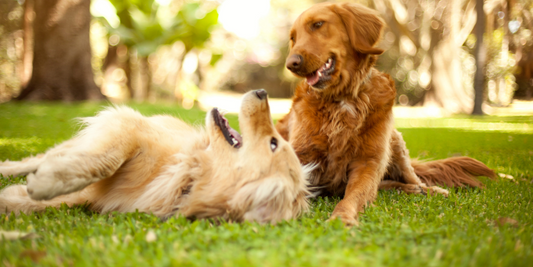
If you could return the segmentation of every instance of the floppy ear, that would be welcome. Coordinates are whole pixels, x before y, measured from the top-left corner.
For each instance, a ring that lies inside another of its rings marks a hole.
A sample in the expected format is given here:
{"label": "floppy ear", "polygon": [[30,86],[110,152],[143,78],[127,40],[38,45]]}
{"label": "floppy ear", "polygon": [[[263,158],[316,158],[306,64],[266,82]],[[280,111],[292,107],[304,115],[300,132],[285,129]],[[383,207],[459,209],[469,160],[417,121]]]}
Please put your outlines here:
{"label": "floppy ear", "polygon": [[384,26],[384,21],[377,15],[375,11],[358,4],[342,3],[344,4],[333,5],[333,11],[340,17],[343,22],[353,48],[358,52],[364,54],[370,54],[377,55],[382,54],[384,50],[374,47],[379,40]]}

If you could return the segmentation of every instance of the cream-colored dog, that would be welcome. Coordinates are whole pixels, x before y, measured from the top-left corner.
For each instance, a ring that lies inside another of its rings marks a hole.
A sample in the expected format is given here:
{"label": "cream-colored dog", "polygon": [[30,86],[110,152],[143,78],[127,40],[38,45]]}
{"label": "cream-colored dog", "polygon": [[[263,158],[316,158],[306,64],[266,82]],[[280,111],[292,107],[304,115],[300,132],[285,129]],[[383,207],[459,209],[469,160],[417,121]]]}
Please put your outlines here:
{"label": "cream-colored dog", "polygon": [[189,218],[221,218],[234,221],[276,222],[293,218],[308,208],[305,172],[302,168],[295,153],[288,143],[276,132],[271,119],[266,90],[248,92],[243,99],[239,117],[242,136],[228,125],[227,121],[216,108],[207,113],[205,129],[196,129],[177,119],[169,116],[145,117],[130,108],[122,107],[109,108],[101,112],[97,116],[83,119],[86,126],[77,136],[51,149],[43,155],[26,159],[20,162],[0,162],[0,172],[3,176],[27,174],[27,185],[15,185],[5,188],[0,194],[0,212],[22,212],[41,211],[48,207],[58,207],[62,203],[69,205],[89,203],[91,210],[101,212],[116,211],[125,212],[138,211],[152,213],[163,218],[179,213]]}

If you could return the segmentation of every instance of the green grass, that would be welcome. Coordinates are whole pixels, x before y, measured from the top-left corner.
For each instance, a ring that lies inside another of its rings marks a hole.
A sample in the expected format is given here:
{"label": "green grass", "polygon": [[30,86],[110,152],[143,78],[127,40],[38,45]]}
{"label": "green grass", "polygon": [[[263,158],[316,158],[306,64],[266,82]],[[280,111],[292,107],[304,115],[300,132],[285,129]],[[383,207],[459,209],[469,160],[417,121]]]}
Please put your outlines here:
{"label": "green grass", "polygon": [[[118,213],[100,214],[90,212],[84,207],[49,209],[44,213],[16,216],[0,215],[0,230],[9,231],[35,232],[40,238],[29,240],[0,241],[0,265],[9,266],[57,265],[102,266],[326,266],[533,266],[533,161],[533,121],[531,117],[492,117],[484,118],[454,117],[439,119],[398,119],[397,124],[407,143],[412,157],[436,159],[459,155],[475,157],[499,172],[512,175],[514,179],[484,180],[486,189],[452,189],[449,198],[400,194],[392,191],[380,192],[376,201],[360,218],[360,228],[347,229],[338,221],[330,223],[325,222],[339,199],[321,198],[313,200],[311,212],[298,219],[274,225],[261,225],[254,223],[226,223],[216,224],[206,220],[190,222],[181,217],[162,222],[153,215],[138,213],[122,214]],[[44,151],[51,146],[71,137],[78,128],[72,118],[93,115],[101,108],[102,104],[17,104],[9,103],[0,105],[0,160],[15,160]],[[192,123],[203,124],[204,113],[197,110],[185,110],[169,105],[155,105],[137,104],[132,106],[147,115],[164,113],[178,116]],[[11,184],[24,183],[23,176],[1,180],[1,188]],[[517,223],[498,225],[496,220],[507,217]],[[230,116],[231,125],[236,128],[236,116]],[[151,242],[146,237],[156,235],[156,240]]]}

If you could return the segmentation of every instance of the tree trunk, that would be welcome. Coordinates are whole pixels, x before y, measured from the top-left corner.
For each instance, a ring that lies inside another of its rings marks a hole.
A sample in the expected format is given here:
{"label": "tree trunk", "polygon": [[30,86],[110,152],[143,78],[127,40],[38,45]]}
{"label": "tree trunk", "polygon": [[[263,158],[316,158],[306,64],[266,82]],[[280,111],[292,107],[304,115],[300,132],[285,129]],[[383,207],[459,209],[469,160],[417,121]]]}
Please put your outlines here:
{"label": "tree trunk", "polygon": [[23,11],[17,1],[0,1],[0,103],[7,101],[16,93],[19,91],[20,85],[20,81],[19,77],[21,66],[18,62],[20,57],[20,53],[18,40],[22,37],[22,26],[21,22],[18,18],[19,14]]}
{"label": "tree trunk", "polygon": [[459,0],[440,0],[437,5],[444,7],[439,19],[439,27],[432,28],[431,48],[428,51],[432,60],[432,74],[431,85],[424,98],[424,105],[441,107],[450,112],[455,113],[467,113],[471,112],[473,105],[473,98],[469,96],[463,83],[462,68],[460,60],[460,51],[463,40],[459,40],[462,31],[458,25],[460,9]]}
{"label": "tree trunk", "polygon": [[126,49],[126,51],[125,55],[126,59],[124,63],[124,69],[127,81],[126,80],[126,85],[129,93],[129,97],[130,99],[134,99],[135,97],[132,80],[133,78],[131,64],[132,64],[131,59],[131,53],[127,47],[125,46],[124,45],[122,49]]}
{"label": "tree trunk", "polygon": [[139,56],[138,59],[138,66],[137,70],[138,78],[138,87],[135,93],[135,97],[137,101],[145,101],[149,99],[151,88],[151,79],[152,79],[150,66],[147,56]]}
{"label": "tree trunk", "polygon": [[476,39],[476,43],[474,53],[476,64],[476,70],[474,78],[474,90],[475,94],[474,101],[474,108],[472,112],[473,115],[484,115],[482,108],[485,85],[485,73],[484,73],[486,61],[486,52],[485,47],[483,41],[483,37],[485,30],[486,21],[485,14],[483,7],[484,0],[476,0],[476,4],[477,22],[475,30]]}
{"label": "tree trunk", "polygon": [[91,17],[90,12],[90,1],[86,0],[36,0],[34,4],[35,16],[33,28],[34,32],[34,54],[31,80],[16,99],[21,100],[61,100],[65,101],[96,100],[106,99],[94,82],[91,61],[90,38],[89,34]]}
{"label": "tree trunk", "polygon": [[23,27],[23,45],[22,60],[20,61],[19,76],[21,83],[21,87],[25,87],[28,83],[31,77],[32,70],[33,50],[33,21],[35,16],[34,7],[34,0],[25,0],[24,4]]}

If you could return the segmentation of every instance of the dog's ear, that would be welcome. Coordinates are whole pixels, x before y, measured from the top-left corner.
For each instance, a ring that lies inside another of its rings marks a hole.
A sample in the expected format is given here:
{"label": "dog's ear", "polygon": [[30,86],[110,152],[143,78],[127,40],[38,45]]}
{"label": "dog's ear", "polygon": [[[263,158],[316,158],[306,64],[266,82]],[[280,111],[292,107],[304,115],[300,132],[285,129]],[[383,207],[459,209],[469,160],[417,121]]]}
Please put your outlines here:
{"label": "dog's ear", "polygon": [[343,22],[353,48],[358,52],[364,54],[370,54],[377,55],[382,54],[384,50],[374,47],[381,37],[381,35],[384,25],[384,21],[377,15],[375,11],[358,4],[345,3],[341,4],[333,5],[333,11],[340,17]]}
{"label": "dog's ear", "polygon": [[274,223],[286,219],[294,217],[293,203],[297,193],[293,191],[284,179],[280,177],[271,177],[248,183],[238,190],[229,203],[233,213],[246,220],[250,221],[254,221],[262,223],[270,222]]}

